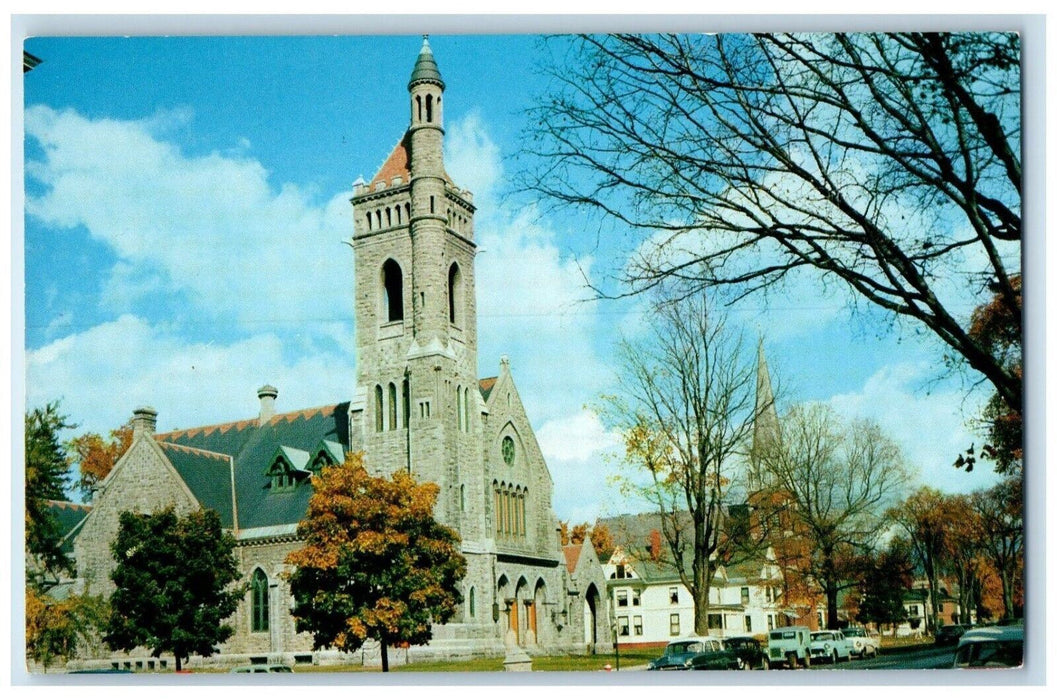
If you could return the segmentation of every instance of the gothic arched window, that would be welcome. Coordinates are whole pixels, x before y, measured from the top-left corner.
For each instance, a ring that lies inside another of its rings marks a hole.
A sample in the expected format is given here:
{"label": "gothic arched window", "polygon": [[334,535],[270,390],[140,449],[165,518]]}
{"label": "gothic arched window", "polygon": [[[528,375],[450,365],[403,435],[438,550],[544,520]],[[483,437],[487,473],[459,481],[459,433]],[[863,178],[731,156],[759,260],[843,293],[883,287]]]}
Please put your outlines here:
{"label": "gothic arched window", "polygon": [[382,270],[382,281],[385,305],[387,313],[387,321],[391,322],[403,320],[403,300],[402,296],[403,286],[402,271],[398,263],[389,258],[384,264]]}
{"label": "gothic arched window", "polygon": [[448,282],[449,322],[454,325],[458,323],[462,304],[462,291],[461,274],[458,264],[453,262],[449,269]]}
{"label": "gothic arched window", "polygon": [[431,123],[433,121],[432,117],[433,111],[433,97],[431,94],[427,94],[426,99],[426,121]]}
{"label": "gothic arched window", "polygon": [[475,611],[475,588],[471,586],[468,597],[469,617],[474,620],[476,616]]}
{"label": "gothic arched window", "polygon": [[384,415],[383,392],[381,385],[376,385],[375,390],[375,428],[376,432],[381,432],[384,428]]}
{"label": "gothic arched window", "polygon": [[251,584],[251,631],[256,632],[264,632],[269,630],[269,584],[267,575],[258,567],[253,574]]}
{"label": "gothic arched window", "polygon": [[388,389],[388,397],[389,401],[388,410],[388,430],[395,430],[397,426],[397,394],[395,384],[389,382]]}

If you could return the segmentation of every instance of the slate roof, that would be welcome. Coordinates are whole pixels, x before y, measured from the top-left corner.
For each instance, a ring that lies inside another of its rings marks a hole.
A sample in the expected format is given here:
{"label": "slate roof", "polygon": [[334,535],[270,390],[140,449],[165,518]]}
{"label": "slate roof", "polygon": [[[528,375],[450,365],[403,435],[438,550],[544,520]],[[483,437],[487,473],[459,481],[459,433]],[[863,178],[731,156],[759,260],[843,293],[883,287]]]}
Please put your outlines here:
{"label": "slate roof", "polygon": [[[349,444],[348,425],[348,402],[276,415],[261,427],[255,419],[156,434],[155,438],[194,495],[204,506],[216,509],[227,528],[237,524],[239,530],[295,524],[304,517],[312,490],[307,481],[291,489],[276,492],[272,490],[268,470],[281,448],[289,455],[301,450],[315,456],[322,448],[333,454],[337,443],[346,452]],[[232,478],[231,463],[233,459],[235,499],[231,498]]]}
{"label": "slate roof", "polygon": [[48,510],[56,519],[60,528],[60,537],[64,539],[61,545],[61,551],[68,554],[72,553],[74,537],[69,536],[76,532],[91,509],[91,506],[66,501],[48,500],[47,505]]}
{"label": "slate roof", "polygon": [[499,377],[494,376],[494,377],[483,378],[479,380],[479,388],[483,398],[486,402]]}
{"label": "slate roof", "polygon": [[[401,185],[408,185],[410,181],[410,153],[411,149],[410,130],[404,134],[388,156],[370,182],[370,191],[374,191],[375,184],[385,183],[388,188],[394,186],[392,181],[395,176],[401,177]],[[441,175],[450,186],[455,184],[445,170]]]}

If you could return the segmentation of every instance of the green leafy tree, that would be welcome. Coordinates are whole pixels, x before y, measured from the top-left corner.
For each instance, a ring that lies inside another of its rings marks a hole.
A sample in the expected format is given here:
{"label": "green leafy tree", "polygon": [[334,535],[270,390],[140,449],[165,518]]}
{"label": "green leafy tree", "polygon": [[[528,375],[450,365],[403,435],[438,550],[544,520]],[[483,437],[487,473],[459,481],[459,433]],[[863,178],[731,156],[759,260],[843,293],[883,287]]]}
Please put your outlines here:
{"label": "green leafy tree", "polygon": [[298,632],[311,632],[315,649],[331,647],[347,652],[358,650],[368,638],[380,642],[383,671],[388,671],[388,646],[396,644],[426,644],[432,637],[431,625],[450,621],[462,599],[456,585],[466,573],[466,562],[460,551],[457,532],[436,522],[432,515],[439,488],[433,483],[417,483],[409,473],[397,470],[390,479],[369,476],[358,453],[351,453],[343,464],[325,468],[311,481],[314,489],[307,516],[297,528],[306,545],[289,555],[286,562],[297,567],[290,575],[291,591],[295,600],[293,611]]}
{"label": "green leafy tree", "polygon": [[25,417],[25,547],[31,563],[27,568],[29,583],[41,589],[46,588],[48,581],[56,580],[59,572],[72,570],[72,563],[61,549],[61,524],[48,508],[49,500],[66,500],[67,476],[67,456],[59,436],[62,430],[75,427],[60,411],[58,402],[51,402],[43,407],[31,410]]}
{"label": "green leafy tree", "polygon": [[901,623],[908,618],[903,602],[904,593],[911,588],[913,581],[913,567],[909,545],[906,541],[897,538],[891,542],[887,548],[875,556],[867,555],[862,559],[858,585],[860,596],[858,620],[879,625]]}
{"label": "green leafy tree", "polygon": [[177,671],[182,668],[182,661],[192,654],[213,655],[216,645],[231,637],[234,629],[224,621],[234,613],[245,588],[234,584],[241,578],[233,550],[236,540],[221,528],[219,517],[213,510],[199,510],[180,518],[171,507],[154,514],[121,513],[118,534],[111,547],[116,565],[111,577],[117,588],[110,598],[111,611],[104,640],[110,648],[128,651],[141,646],[148,648],[156,658],[165,652],[174,653]]}

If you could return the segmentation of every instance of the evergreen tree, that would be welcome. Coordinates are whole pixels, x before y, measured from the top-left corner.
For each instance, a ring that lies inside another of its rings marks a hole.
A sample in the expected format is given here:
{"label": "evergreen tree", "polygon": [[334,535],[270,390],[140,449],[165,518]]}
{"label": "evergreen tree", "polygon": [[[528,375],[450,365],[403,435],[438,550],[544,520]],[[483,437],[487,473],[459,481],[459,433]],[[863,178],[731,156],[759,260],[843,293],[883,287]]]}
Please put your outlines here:
{"label": "evergreen tree", "polygon": [[216,651],[215,646],[232,636],[233,628],[224,621],[233,614],[245,588],[233,585],[240,577],[233,551],[235,539],[221,529],[219,517],[214,511],[200,510],[179,518],[171,507],[155,514],[121,513],[118,534],[111,547],[117,565],[111,576],[117,587],[110,600],[111,612],[104,640],[111,649],[131,650],[139,646],[147,647],[156,658],[165,652],[174,653],[177,671],[182,668],[182,661],[192,654],[210,656]]}
{"label": "evergreen tree", "polygon": [[340,465],[325,468],[312,481],[314,491],[307,516],[299,525],[298,534],[305,542],[304,547],[290,554],[286,562],[297,567],[290,577],[297,631],[313,633],[314,648],[333,647],[346,652],[356,651],[368,639],[375,639],[381,646],[383,671],[388,671],[388,646],[395,644],[426,644],[432,637],[431,625],[450,621],[462,599],[456,585],[466,572],[466,561],[460,552],[457,532],[436,522],[432,515],[439,488],[433,483],[418,484],[409,473],[398,471],[389,479],[370,476],[363,465],[361,454],[353,453]]}
{"label": "evergreen tree", "polygon": [[913,569],[908,542],[898,539],[892,542],[887,549],[874,557],[865,557],[862,567],[859,586],[861,595],[858,618],[862,621],[878,624],[897,624],[907,619],[907,614],[903,604],[903,594],[912,587],[913,579]]}
{"label": "evergreen tree", "polygon": [[48,578],[54,579],[57,572],[72,570],[72,562],[61,550],[61,525],[48,508],[49,500],[66,500],[68,458],[59,438],[60,431],[74,427],[60,411],[58,402],[50,402],[45,407],[32,409],[25,417],[25,543],[27,554],[36,561],[26,568],[30,584],[40,589],[45,588]]}

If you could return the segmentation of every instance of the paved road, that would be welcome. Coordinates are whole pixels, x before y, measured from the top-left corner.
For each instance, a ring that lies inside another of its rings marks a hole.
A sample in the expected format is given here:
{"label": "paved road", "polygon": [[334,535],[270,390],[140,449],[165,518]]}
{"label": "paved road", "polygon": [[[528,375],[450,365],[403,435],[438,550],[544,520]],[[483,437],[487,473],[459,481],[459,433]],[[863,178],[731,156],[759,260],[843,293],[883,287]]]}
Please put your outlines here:
{"label": "paved road", "polygon": [[952,668],[954,647],[940,647],[934,648],[921,649],[899,653],[887,653],[871,659],[855,660],[839,663],[834,666],[827,664],[814,664],[811,670],[843,670],[866,669],[881,670]]}

